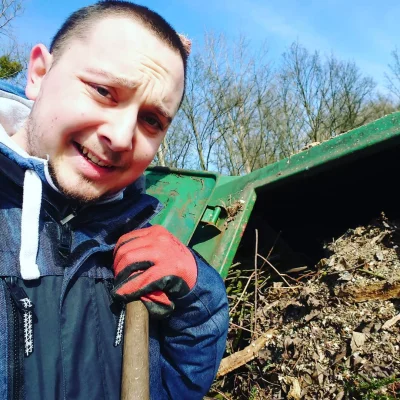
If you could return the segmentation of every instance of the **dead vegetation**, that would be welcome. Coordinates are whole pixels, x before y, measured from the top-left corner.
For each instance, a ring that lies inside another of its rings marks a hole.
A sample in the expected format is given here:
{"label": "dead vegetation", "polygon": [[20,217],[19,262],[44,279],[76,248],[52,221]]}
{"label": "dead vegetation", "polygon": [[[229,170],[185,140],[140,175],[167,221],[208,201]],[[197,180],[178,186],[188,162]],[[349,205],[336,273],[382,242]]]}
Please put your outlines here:
{"label": "dead vegetation", "polygon": [[283,275],[268,261],[274,249],[264,256],[258,254],[258,243],[254,261],[240,264],[230,270],[226,283],[230,304],[231,323],[227,346],[227,357],[222,363],[217,380],[207,398],[217,399],[333,399],[395,399],[400,397],[400,262],[399,258],[400,224],[389,221],[383,216],[367,226],[349,230],[325,247],[328,255],[312,269],[297,268]]}

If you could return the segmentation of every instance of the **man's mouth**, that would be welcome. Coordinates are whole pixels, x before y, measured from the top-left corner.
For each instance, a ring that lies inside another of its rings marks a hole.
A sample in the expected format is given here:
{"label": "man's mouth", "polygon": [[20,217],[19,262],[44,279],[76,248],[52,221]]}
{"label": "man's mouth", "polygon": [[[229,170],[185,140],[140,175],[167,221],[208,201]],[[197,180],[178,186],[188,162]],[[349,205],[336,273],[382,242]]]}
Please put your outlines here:
{"label": "man's mouth", "polygon": [[105,162],[99,159],[97,156],[90,152],[90,150],[83,146],[78,143],[75,143],[76,146],[78,150],[86,159],[90,161],[94,164],[101,167],[106,168],[113,168],[113,165]]}

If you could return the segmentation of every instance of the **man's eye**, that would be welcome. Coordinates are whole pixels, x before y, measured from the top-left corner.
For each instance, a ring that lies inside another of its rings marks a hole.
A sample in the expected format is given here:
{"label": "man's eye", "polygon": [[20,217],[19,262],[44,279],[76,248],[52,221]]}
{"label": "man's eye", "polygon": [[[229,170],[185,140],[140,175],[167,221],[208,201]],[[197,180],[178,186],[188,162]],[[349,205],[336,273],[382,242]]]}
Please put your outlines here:
{"label": "man's eye", "polygon": [[153,127],[157,127],[157,128],[162,130],[163,129],[162,125],[157,118],[155,118],[151,116],[145,116],[144,115],[143,120],[151,126]]}
{"label": "man's eye", "polygon": [[98,93],[102,96],[104,97],[111,98],[111,95],[109,91],[103,87],[100,86],[96,86],[95,88]]}
{"label": "man's eye", "polygon": [[101,86],[94,84],[90,84],[89,82],[89,86],[94,90],[102,97],[112,100],[113,100],[113,97],[109,90],[102,86]]}

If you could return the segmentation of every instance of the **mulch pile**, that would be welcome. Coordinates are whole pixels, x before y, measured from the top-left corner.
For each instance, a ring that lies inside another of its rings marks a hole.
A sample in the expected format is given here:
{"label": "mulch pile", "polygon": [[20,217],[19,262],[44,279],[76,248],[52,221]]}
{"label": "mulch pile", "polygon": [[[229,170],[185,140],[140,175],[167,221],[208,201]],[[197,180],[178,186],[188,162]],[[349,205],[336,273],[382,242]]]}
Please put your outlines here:
{"label": "mulch pile", "polygon": [[218,377],[207,398],[222,399],[325,399],[395,399],[400,397],[400,222],[390,221],[384,215],[367,226],[349,230],[333,242],[325,246],[327,256],[313,268],[294,268],[293,272],[279,273],[267,260],[271,254],[258,257],[257,272],[251,265],[242,264],[232,267],[226,281],[231,313],[231,324],[228,338],[226,359],[222,363]]}

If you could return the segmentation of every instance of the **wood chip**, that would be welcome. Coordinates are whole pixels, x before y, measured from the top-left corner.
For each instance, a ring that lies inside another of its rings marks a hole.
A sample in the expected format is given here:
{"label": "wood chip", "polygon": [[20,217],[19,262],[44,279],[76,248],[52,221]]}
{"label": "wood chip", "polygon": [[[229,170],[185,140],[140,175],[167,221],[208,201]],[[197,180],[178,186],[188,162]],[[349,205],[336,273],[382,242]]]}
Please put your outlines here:
{"label": "wood chip", "polygon": [[312,310],[310,314],[306,315],[304,319],[306,319],[304,320],[308,322],[310,321],[319,315],[320,315],[320,311],[316,310]]}
{"label": "wood chip", "polygon": [[300,400],[301,398],[301,387],[299,382],[297,378],[288,376],[287,376],[283,378],[283,381],[291,388],[288,392],[287,397],[289,400]]}
{"label": "wood chip", "polygon": [[244,349],[224,358],[221,362],[217,375],[217,377],[221,377],[234,370],[244,365],[255,358],[258,354],[258,353],[265,345],[274,335],[275,331],[270,329],[265,335],[257,339]]}
{"label": "wood chip", "polygon": [[356,332],[354,331],[352,334],[351,344],[350,344],[352,352],[353,353],[359,350],[363,347],[364,344],[366,339],[366,335],[364,333]]}
{"label": "wood chip", "polygon": [[319,384],[321,387],[324,386],[325,376],[324,377],[324,372],[321,366],[317,363],[316,364],[316,369],[318,373],[318,380]]}
{"label": "wood chip", "polygon": [[301,266],[303,267],[299,267],[288,269],[290,270],[285,271],[286,274],[291,273],[295,273],[304,271],[308,269],[308,267],[306,266]]}
{"label": "wood chip", "polygon": [[335,399],[336,400],[342,400],[344,398],[345,394],[345,393],[344,391],[340,391],[337,395]]}
{"label": "wood chip", "polygon": [[398,315],[385,322],[382,327],[383,330],[387,330],[388,329],[394,325],[399,321],[400,321],[400,314],[398,314]]}
{"label": "wood chip", "polygon": [[379,236],[374,237],[371,241],[372,246],[373,244],[382,242],[382,241],[388,234],[388,232],[386,231],[382,232],[378,235]]}
{"label": "wood chip", "polygon": [[340,297],[345,297],[349,300],[356,302],[360,302],[372,300],[387,300],[396,298],[400,298],[400,281],[396,281],[392,283],[385,281],[383,282],[369,283],[368,286],[362,287],[357,286],[353,285],[347,285],[339,290],[336,294]]}

